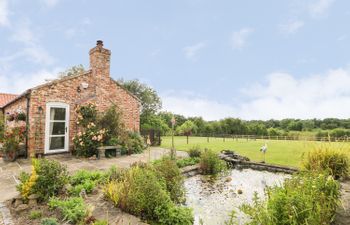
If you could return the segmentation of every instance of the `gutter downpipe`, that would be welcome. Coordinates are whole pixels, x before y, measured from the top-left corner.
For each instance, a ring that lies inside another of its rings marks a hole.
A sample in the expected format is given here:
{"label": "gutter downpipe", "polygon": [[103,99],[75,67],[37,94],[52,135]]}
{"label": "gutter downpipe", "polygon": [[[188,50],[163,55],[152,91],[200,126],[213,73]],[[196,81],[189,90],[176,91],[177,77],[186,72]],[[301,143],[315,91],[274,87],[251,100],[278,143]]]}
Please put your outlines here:
{"label": "gutter downpipe", "polygon": [[30,91],[27,95],[26,93],[27,104],[26,111],[26,128],[25,145],[25,158],[28,158],[28,147],[29,137],[28,139],[29,133],[29,117],[30,101]]}

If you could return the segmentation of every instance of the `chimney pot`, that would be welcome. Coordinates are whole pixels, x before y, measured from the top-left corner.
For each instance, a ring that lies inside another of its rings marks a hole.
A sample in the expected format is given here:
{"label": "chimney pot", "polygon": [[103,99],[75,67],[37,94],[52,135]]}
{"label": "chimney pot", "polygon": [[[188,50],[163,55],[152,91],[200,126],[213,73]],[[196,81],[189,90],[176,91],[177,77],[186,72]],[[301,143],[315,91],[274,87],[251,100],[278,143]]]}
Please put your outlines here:
{"label": "chimney pot", "polygon": [[97,44],[95,45],[103,47],[103,41],[101,40],[97,40]]}

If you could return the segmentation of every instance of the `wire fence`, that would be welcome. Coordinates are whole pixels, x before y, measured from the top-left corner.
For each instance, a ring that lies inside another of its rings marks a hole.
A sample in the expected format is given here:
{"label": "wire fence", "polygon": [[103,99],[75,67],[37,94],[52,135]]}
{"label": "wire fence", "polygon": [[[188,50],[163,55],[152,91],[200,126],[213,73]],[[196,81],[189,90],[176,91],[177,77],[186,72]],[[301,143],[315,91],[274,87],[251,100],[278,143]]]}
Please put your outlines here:
{"label": "wire fence", "polygon": [[243,135],[221,134],[210,134],[212,135],[204,134],[198,134],[196,135],[191,136],[194,137],[203,137],[207,138],[207,142],[210,142],[210,139],[214,138],[216,139],[220,138],[224,142],[229,139],[234,140],[248,140],[246,141],[253,140],[271,140],[290,141],[311,141],[316,142],[314,141],[323,142],[348,142],[350,141],[350,137],[346,136],[340,137],[328,137],[306,136],[279,136],[257,135]]}

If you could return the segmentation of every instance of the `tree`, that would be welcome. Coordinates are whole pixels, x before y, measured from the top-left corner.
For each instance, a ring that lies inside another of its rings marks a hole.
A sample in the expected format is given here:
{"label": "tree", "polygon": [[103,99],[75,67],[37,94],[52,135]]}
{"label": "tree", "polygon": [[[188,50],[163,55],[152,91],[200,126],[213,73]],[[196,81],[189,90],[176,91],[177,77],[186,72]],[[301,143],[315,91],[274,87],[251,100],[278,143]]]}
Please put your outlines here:
{"label": "tree", "polygon": [[161,144],[160,136],[159,137],[159,139],[156,138],[157,132],[158,134],[159,135],[163,135],[167,133],[170,129],[169,127],[163,118],[158,115],[154,114],[149,114],[145,119],[141,125],[141,130],[149,136],[150,142],[152,146]]}
{"label": "tree", "polygon": [[192,121],[193,121],[193,122],[196,126],[197,127],[196,132],[196,134],[204,134],[205,132],[205,127],[206,129],[205,124],[206,122],[204,121],[202,117],[189,117],[191,118],[187,118]]}
{"label": "tree", "polygon": [[197,128],[193,121],[189,120],[188,120],[184,123],[179,127],[178,127],[177,131],[178,133],[186,136],[187,138],[187,144],[189,143],[189,139],[188,141],[190,135],[192,135],[192,133],[196,131]]}
{"label": "tree", "polygon": [[60,78],[66,77],[68,76],[72,76],[84,73],[85,71],[85,69],[83,65],[82,64],[78,64],[80,65],[73,66],[69,68],[64,71],[59,73],[58,76]]}
{"label": "tree", "polygon": [[174,116],[176,122],[175,127],[175,128],[181,126],[187,119],[183,116],[178,114],[174,114],[170,112],[164,111],[165,112],[160,112],[158,115],[164,120],[169,127],[169,128],[172,127],[172,123],[171,121]]}
{"label": "tree", "polygon": [[142,107],[141,115],[155,114],[156,113],[161,109],[162,105],[161,100],[156,91],[152,88],[136,79],[137,80],[128,80],[130,81],[119,80],[119,83],[125,88],[133,94],[140,99]]}

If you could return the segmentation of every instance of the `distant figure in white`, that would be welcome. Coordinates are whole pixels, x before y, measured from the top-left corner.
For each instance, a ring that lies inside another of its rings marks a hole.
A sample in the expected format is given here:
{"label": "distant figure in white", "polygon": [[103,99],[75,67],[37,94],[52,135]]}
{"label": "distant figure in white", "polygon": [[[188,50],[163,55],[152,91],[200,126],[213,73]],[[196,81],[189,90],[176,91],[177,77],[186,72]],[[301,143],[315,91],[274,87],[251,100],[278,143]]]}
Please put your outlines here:
{"label": "distant figure in white", "polygon": [[265,156],[268,146],[267,148],[267,143],[265,143],[260,149],[261,152],[263,153],[264,157],[263,163],[265,163]]}

